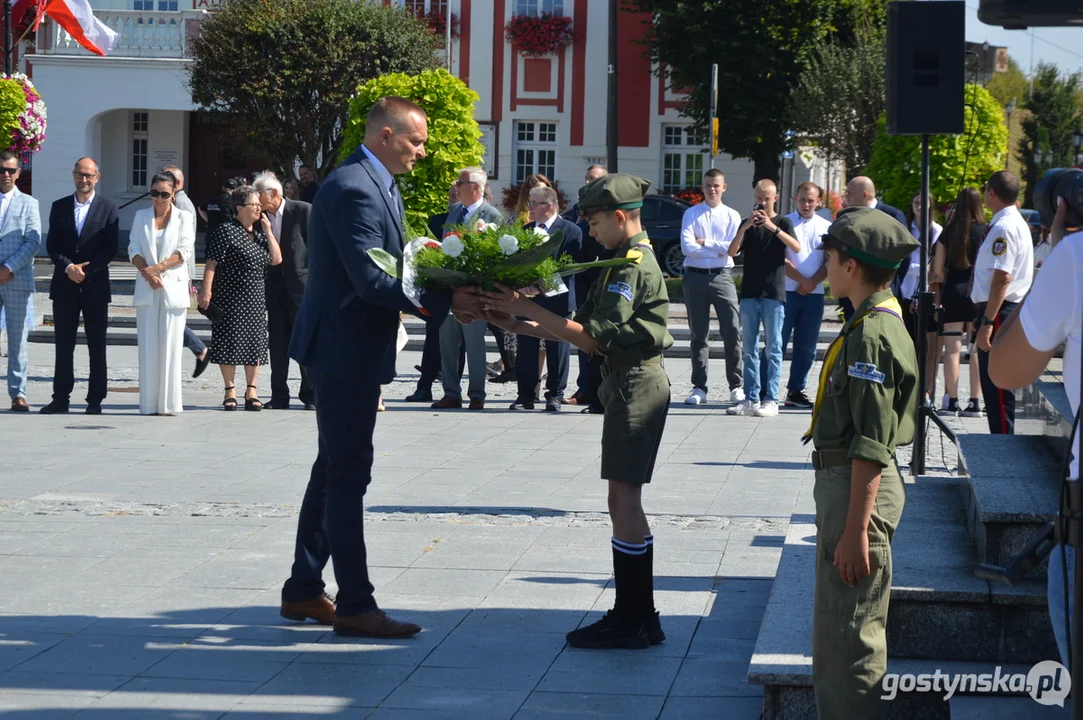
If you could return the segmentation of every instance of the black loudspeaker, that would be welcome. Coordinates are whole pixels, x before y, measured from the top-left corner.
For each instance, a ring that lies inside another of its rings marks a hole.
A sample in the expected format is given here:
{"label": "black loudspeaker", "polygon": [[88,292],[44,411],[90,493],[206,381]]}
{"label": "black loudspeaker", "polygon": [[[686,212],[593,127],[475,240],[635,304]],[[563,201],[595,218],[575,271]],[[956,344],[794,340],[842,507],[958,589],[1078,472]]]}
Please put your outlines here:
{"label": "black loudspeaker", "polygon": [[886,130],[889,135],[941,135],[960,134],[964,132],[965,52],[965,3],[955,0],[919,1],[889,2],[887,27]]}
{"label": "black loudspeaker", "polygon": [[1083,22],[1083,0],[980,0],[978,14],[980,22],[990,25],[999,25],[1009,29],[1021,29],[1038,26],[1061,26],[1066,27],[1077,26]]}

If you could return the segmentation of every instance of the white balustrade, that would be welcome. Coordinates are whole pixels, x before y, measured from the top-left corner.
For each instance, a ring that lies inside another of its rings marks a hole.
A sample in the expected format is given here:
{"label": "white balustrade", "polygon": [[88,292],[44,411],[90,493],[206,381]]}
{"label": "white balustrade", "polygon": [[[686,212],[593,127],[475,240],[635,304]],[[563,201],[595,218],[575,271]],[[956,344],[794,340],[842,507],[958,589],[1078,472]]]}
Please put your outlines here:
{"label": "white balustrade", "polygon": [[[162,58],[180,58],[185,56],[187,40],[186,24],[193,22],[198,24],[205,11],[151,11],[95,10],[96,18],[119,34],[109,55],[113,57]],[[39,49],[38,53],[64,55],[91,55],[70,34],[54,22],[49,22],[50,42],[47,49]]]}

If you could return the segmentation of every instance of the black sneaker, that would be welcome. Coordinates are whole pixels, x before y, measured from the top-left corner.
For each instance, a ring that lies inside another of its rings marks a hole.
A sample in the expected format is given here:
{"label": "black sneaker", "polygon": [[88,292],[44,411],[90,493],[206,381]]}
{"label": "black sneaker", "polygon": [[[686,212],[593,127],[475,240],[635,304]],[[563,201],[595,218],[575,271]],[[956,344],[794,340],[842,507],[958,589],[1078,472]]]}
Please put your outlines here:
{"label": "black sneaker", "polygon": [[945,416],[956,416],[959,412],[958,400],[955,398],[949,398],[947,406],[938,410],[938,415]]}
{"label": "black sneaker", "polygon": [[646,617],[644,624],[650,645],[659,645],[663,643],[666,638],[661,626],[659,613],[656,610]]}
{"label": "black sneaker", "polygon": [[610,610],[602,619],[588,626],[569,632],[566,637],[567,643],[573,647],[589,649],[643,649],[649,647],[650,641],[642,621],[632,621],[619,618]]}
{"label": "black sneaker", "polygon": [[980,418],[985,416],[980,406],[979,400],[975,398],[972,398],[959,414],[963,417],[974,418]]}
{"label": "black sneaker", "polygon": [[803,409],[810,409],[814,406],[812,402],[807,396],[804,391],[792,391],[787,394],[787,396],[783,404],[788,407],[793,407]]}

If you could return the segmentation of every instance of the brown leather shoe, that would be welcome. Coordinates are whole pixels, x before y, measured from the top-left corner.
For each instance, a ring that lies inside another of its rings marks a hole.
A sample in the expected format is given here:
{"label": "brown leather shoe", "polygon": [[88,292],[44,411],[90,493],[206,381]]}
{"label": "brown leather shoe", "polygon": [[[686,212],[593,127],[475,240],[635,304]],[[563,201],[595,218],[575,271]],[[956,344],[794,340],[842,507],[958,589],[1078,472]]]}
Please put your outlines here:
{"label": "brown leather shoe", "polygon": [[440,400],[434,403],[430,406],[434,409],[462,409],[462,404],[461,400],[453,398],[449,396],[445,396]]}
{"label": "brown leather shoe", "polygon": [[324,594],[307,601],[290,603],[282,602],[280,606],[280,615],[287,619],[299,622],[304,622],[308,619],[314,619],[318,624],[329,625],[334,625],[335,602],[329,595]]}
{"label": "brown leather shoe", "polygon": [[398,621],[388,616],[384,611],[378,609],[357,615],[344,617],[335,615],[334,620],[334,633],[338,635],[360,637],[387,638],[404,638],[412,636],[421,631],[421,627],[412,623]]}
{"label": "brown leather shoe", "polygon": [[29,406],[25,398],[19,397],[12,400],[11,405],[11,412],[29,412]]}
{"label": "brown leather shoe", "polygon": [[484,410],[484,399],[475,398],[470,400],[469,407],[470,410]]}

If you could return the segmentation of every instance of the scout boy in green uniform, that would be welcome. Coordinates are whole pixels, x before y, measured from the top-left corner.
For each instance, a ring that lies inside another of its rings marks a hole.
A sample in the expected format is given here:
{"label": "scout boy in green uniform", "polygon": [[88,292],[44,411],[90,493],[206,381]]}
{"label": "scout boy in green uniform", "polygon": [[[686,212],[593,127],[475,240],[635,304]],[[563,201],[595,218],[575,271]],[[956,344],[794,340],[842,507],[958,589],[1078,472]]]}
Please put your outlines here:
{"label": "scout boy in green uniform", "polygon": [[579,192],[579,214],[589,222],[591,235],[618,257],[635,258],[633,263],[611,268],[596,281],[573,320],[556,315],[508,288],[482,294],[487,300],[486,319],[513,333],[567,341],[588,353],[598,353],[604,358],[605,378],[598,393],[605,406],[602,436],[602,478],[608,480],[608,503],[613,529],[612,546],[616,599],[614,608],[596,623],[568,633],[568,644],[583,648],[643,648],[665,640],[653,599],[653,540],[641,502],[642,486],[651,480],[670,401],[670,383],[662,364],[662,352],[674,343],[667,329],[668,297],[660,269],[640,220],[640,209],[650,181],[624,174],[611,174],[585,185]]}
{"label": "scout boy in green uniform", "polygon": [[814,442],[817,547],[813,637],[813,681],[820,720],[861,720],[882,717],[880,686],[887,667],[886,627],[892,572],[890,542],[901,515],[905,492],[895,459],[896,446],[912,442],[916,428],[917,364],[915,349],[889,285],[897,269],[917,245],[908,231],[889,216],[872,208],[850,208],[842,211],[823,239],[825,266],[833,295],[851,300],[856,310],[828,351],[821,373],[811,426],[804,439]]}

